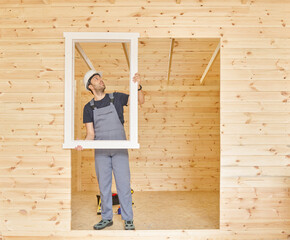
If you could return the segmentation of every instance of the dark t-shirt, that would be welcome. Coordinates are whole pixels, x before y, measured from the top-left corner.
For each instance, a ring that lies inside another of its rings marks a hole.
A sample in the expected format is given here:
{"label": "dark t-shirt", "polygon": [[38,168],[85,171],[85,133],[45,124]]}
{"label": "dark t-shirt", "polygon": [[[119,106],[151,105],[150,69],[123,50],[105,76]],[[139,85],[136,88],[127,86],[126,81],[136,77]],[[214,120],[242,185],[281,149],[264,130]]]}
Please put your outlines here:
{"label": "dark t-shirt", "polygon": [[[129,95],[122,93],[118,92],[114,92],[113,94],[114,98],[114,103],[113,103],[115,107],[120,120],[122,124],[124,124],[123,107],[125,104],[127,107],[128,99]],[[90,102],[89,102],[84,106],[83,117],[83,123],[86,123],[93,122],[93,109],[90,105]],[[109,106],[111,101],[109,95],[110,94],[106,94],[104,98],[102,100],[98,101],[94,101],[97,108],[100,108],[104,107]]]}

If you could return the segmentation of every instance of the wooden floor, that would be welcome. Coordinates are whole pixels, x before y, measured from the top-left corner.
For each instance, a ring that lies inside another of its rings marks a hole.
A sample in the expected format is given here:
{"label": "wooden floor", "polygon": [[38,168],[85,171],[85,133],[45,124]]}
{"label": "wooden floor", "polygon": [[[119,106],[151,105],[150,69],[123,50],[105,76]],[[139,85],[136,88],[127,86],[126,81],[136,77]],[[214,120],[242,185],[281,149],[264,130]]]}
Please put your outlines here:
{"label": "wooden floor", "polygon": [[[186,229],[219,229],[219,192],[135,192],[133,195],[133,201],[134,223],[137,230],[153,230]],[[94,224],[101,220],[101,215],[96,214],[97,207],[96,202],[96,192],[78,192],[72,194],[72,230],[92,230]],[[113,219],[114,225],[103,230],[123,230],[123,222],[120,215],[116,214],[118,207],[117,205],[113,207],[114,216]]]}

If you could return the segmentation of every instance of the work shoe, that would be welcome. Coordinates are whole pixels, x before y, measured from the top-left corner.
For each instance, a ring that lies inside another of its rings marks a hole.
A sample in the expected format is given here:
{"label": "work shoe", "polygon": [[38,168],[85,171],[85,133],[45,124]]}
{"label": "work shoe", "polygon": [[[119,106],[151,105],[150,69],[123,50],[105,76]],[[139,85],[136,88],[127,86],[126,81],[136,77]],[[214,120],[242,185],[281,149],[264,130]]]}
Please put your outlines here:
{"label": "work shoe", "polygon": [[135,230],[135,227],[133,223],[133,220],[129,221],[126,221],[125,219],[125,230]]}
{"label": "work shoe", "polygon": [[113,225],[113,221],[111,220],[103,220],[103,218],[100,222],[94,225],[94,229],[96,230],[100,230],[105,228],[106,227],[111,226]]}

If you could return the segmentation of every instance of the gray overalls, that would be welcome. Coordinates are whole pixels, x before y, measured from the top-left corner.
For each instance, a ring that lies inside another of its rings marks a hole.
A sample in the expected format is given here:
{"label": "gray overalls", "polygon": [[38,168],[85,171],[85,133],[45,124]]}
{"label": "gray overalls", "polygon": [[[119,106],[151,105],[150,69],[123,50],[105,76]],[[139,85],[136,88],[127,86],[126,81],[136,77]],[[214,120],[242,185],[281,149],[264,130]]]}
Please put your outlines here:
{"label": "gray overalls", "polygon": [[[121,208],[121,215],[123,220],[133,220],[132,201],[130,182],[130,174],[128,154],[128,149],[95,149],[95,168],[100,190],[101,200],[101,212],[103,220],[113,219],[112,202],[112,194],[111,190],[112,182],[112,170],[114,174],[116,185]],[[114,100],[113,93],[109,93],[111,101],[109,106],[101,108],[96,108],[94,104],[94,99],[90,100],[90,105],[93,109],[94,128],[95,134],[95,140],[126,140],[125,130],[120,120],[113,102]]]}

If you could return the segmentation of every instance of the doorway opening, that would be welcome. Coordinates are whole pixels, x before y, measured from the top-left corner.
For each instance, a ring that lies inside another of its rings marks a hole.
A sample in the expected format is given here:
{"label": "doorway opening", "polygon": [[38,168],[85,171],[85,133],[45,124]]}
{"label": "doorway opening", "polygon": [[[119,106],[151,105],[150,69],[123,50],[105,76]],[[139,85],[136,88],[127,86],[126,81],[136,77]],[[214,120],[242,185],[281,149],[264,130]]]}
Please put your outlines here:
{"label": "doorway opening", "polygon": [[[138,45],[138,52],[139,72],[141,76],[143,89],[145,93],[145,103],[139,107],[138,112],[139,117],[138,130],[140,149],[129,150],[129,157],[131,173],[131,186],[134,191],[133,196],[134,223],[137,230],[213,229],[219,229],[220,163],[220,60],[219,45],[220,39],[168,38],[140,38]],[[97,196],[99,192],[94,166],[94,150],[86,150],[78,152],[72,149],[72,230],[89,230],[101,219],[101,215],[97,215]],[[86,43],[81,46],[94,65],[102,70],[104,78],[113,83],[107,91],[129,91],[124,81],[129,68],[122,44],[103,44],[98,46]],[[91,96],[89,92],[83,91],[76,93],[75,118],[79,125],[75,125],[76,135],[83,139],[85,135],[85,127],[82,123],[82,115],[83,107]],[[88,69],[81,56],[75,55],[75,74],[76,84],[82,84],[82,77]],[[112,208],[114,213],[114,225],[104,230],[120,230],[124,228],[121,216],[117,214],[118,204]],[[128,132],[129,111],[124,107],[125,128]],[[112,192],[116,194],[116,188],[113,180]]]}

